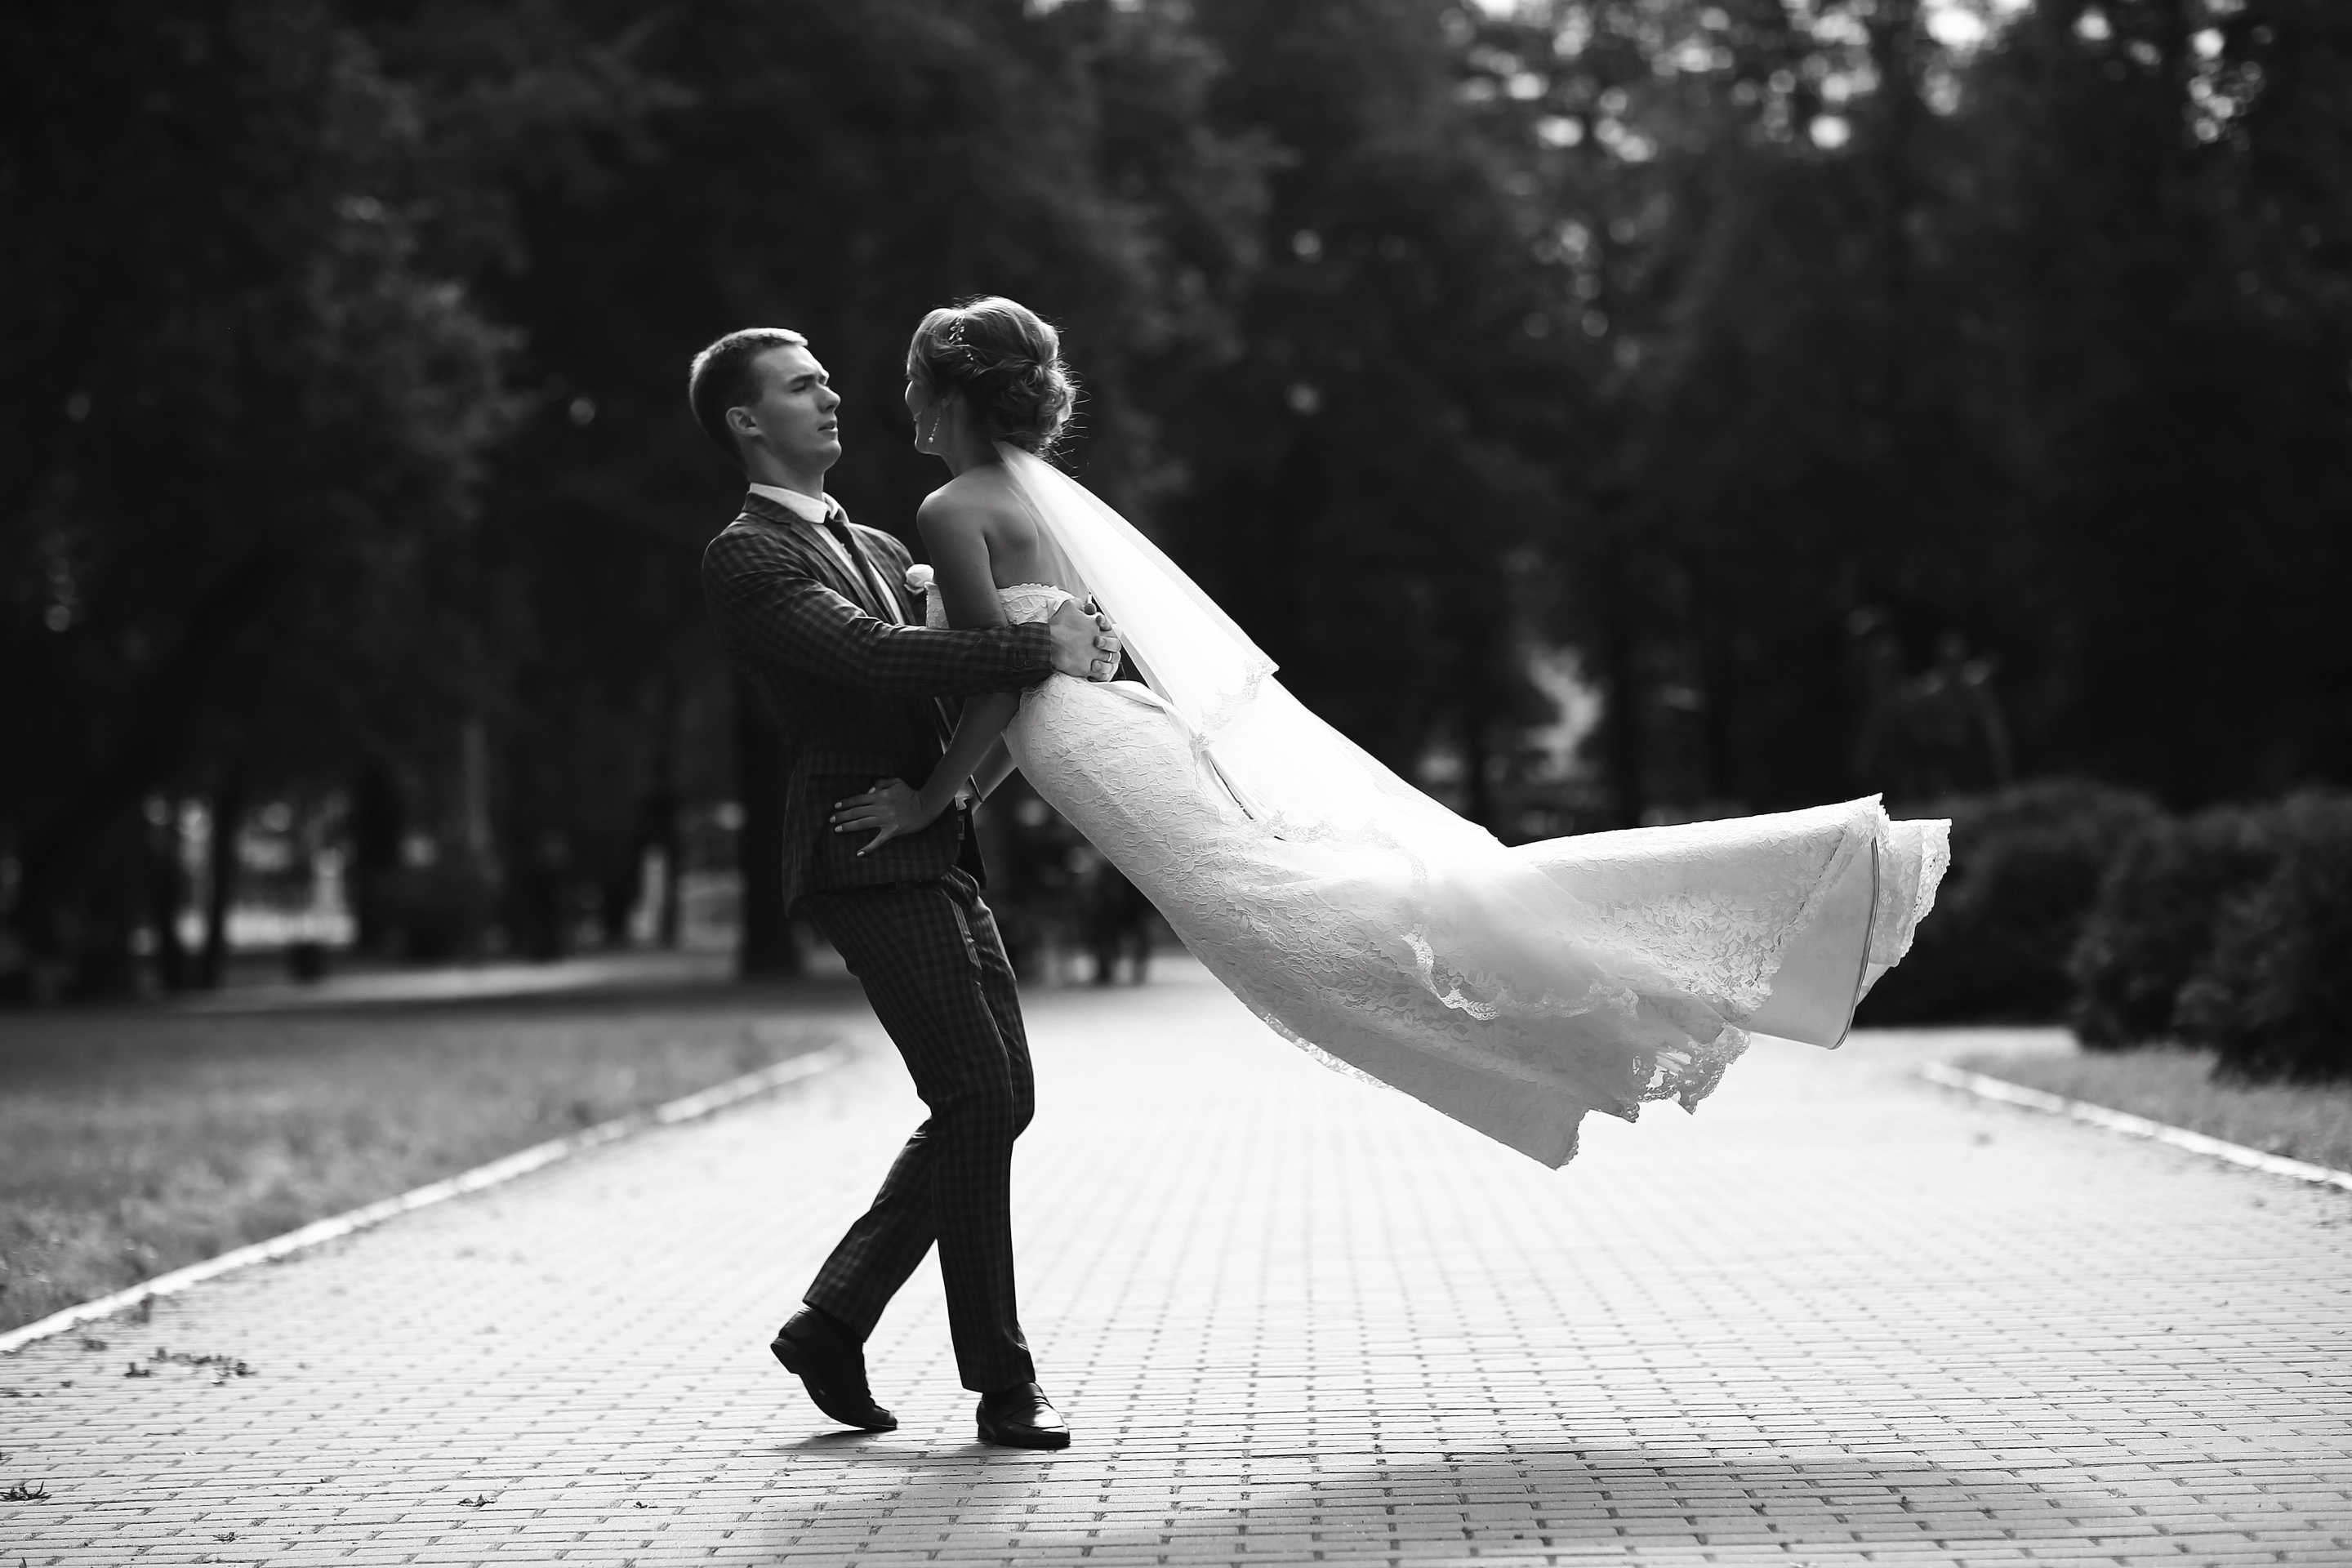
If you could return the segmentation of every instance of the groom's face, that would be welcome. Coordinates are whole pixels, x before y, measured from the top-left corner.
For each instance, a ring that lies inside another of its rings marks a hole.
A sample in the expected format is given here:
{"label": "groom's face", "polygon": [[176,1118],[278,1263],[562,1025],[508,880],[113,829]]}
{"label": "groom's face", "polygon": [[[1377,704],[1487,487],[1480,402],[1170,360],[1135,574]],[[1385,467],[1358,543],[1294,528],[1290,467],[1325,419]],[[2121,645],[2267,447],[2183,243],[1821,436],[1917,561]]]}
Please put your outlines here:
{"label": "groom's face", "polygon": [[[830,388],[828,374],[804,345],[773,348],[752,363],[761,389],[758,399],[730,413],[740,437],[767,448],[788,467],[797,470],[827,470],[841,456],[836,413],[842,398]],[[741,428],[741,416],[748,415],[751,430]]]}

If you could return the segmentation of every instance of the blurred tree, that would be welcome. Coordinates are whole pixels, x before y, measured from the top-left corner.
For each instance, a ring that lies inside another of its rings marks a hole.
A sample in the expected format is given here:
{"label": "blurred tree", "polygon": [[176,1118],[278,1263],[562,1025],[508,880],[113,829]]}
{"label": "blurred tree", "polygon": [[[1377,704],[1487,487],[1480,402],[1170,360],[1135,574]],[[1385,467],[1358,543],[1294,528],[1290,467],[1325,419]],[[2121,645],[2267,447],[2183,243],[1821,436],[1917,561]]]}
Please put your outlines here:
{"label": "blurred tree", "polygon": [[1943,386],[1919,372],[1920,337],[1940,310],[1919,279],[1920,210],[1936,176],[1935,137],[1919,99],[1941,62],[1907,4],[1792,11],[1776,4],[1662,5],[1564,0],[1489,24],[1473,59],[1490,114],[1518,148],[1546,213],[1541,244],[1592,348],[1595,436],[1560,479],[1576,500],[1553,547],[1570,578],[1562,628],[1590,650],[1611,697],[1601,743],[1622,821],[1637,821],[1651,802],[1785,803],[1839,793],[1850,745],[1841,629],[1851,610],[1895,591],[1876,579],[1913,519],[1962,504],[1970,487],[1921,482],[1955,464],[1913,449],[1915,433],[1938,427]]}
{"label": "blurred tree", "polygon": [[[551,952],[587,912],[625,933],[649,849],[676,869],[688,805],[741,799],[747,857],[771,854],[773,795],[703,625],[695,563],[739,489],[682,407],[687,358],[721,331],[762,321],[807,330],[847,396],[837,489],[861,521],[901,528],[938,470],[909,450],[898,394],[905,336],[926,307],[978,291],[1013,293],[1057,320],[1089,391],[1072,466],[1163,540],[1264,640],[1298,692],[1392,763],[1451,763],[1464,809],[1507,831],[1531,633],[1567,638],[1609,698],[1599,748],[1616,812],[1790,805],[1938,773],[1904,758],[1890,709],[1942,649],[2024,774],[2081,769],[2188,802],[2352,773],[2352,653],[2333,599],[2352,569],[2351,12],[2329,0],[2037,0],[2019,11],[1913,0],[1530,0],[1510,8],[1419,0],[720,1],[651,12],[611,0],[206,0],[171,9],[32,0],[0,19],[0,723],[16,738],[0,786],[10,931],[38,973],[88,988],[129,983],[129,938],[183,901],[181,802],[214,803],[224,918],[238,802],[348,786],[364,923],[376,934],[438,887],[446,948],[478,941],[495,867],[404,867],[419,835],[517,868],[507,915]],[[757,908],[753,963],[789,959],[781,910]]]}
{"label": "blurred tree", "polygon": [[[7,919],[22,952],[12,984],[94,988],[123,984],[143,797],[202,792],[224,807],[333,770],[354,748],[411,739],[404,721],[455,687],[462,663],[447,655],[421,567],[461,526],[479,454],[501,426],[497,374],[503,342],[455,286],[419,269],[408,208],[420,163],[411,100],[328,9],[301,0],[204,1],[170,8],[31,0],[0,23],[0,580],[10,584],[0,630],[0,727],[9,738],[0,805],[21,848],[21,881]],[[225,843],[238,824],[216,809],[215,836]]]}
{"label": "blurred tree", "polygon": [[[770,854],[777,799],[761,762],[757,715],[724,721],[730,689],[705,631],[698,574],[700,546],[731,516],[741,484],[684,408],[685,365],[698,346],[733,327],[770,322],[806,331],[843,393],[844,458],[832,485],[860,521],[908,533],[915,503],[941,476],[912,450],[901,399],[905,342],[925,309],[971,293],[1003,292],[1033,301],[1060,324],[1089,393],[1076,461],[1095,483],[1129,500],[1149,494],[1157,465],[1150,426],[1128,390],[1131,364],[1220,332],[1219,293],[1255,176],[1249,153],[1210,133],[1193,112],[1214,67],[1167,5],[1074,4],[1042,14],[1010,0],[938,5],[712,4],[645,22],[632,6],[520,3],[500,13],[470,4],[377,5],[370,15],[389,58],[431,85],[446,142],[490,174],[499,204],[448,213],[443,239],[525,342],[518,381],[538,390],[533,411],[496,464],[480,560],[492,656],[501,670],[496,721],[508,835],[562,833],[614,889],[680,802],[719,793],[730,732],[746,856]],[[553,136],[518,120],[512,82],[556,59],[609,110]],[[769,970],[793,962],[772,876],[747,863],[744,966]]]}
{"label": "blurred tree", "polygon": [[1571,581],[1566,625],[1609,681],[1608,767],[1628,814],[1652,796],[1792,805],[1898,777],[1846,770],[1871,755],[1869,689],[1919,668],[1951,637],[1993,653],[2025,770],[2086,769],[2192,800],[2342,773],[2351,667],[2321,598],[2346,570],[2347,431],[2344,14],[2320,5],[2041,4],[1997,35],[1955,7],[1557,1],[1484,23],[1472,83],[1535,179],[1587,331],[1612,348],[1594,377],[1601,437],[1561,481],[1575,499],[1554,548]]}
{"label": "blurred tree", "polygon": [[1411,773],[1433,752],[1453,763],[1465,811],[1491,824],[1510,738],[1543,708],[1524,670],[1519,609],[1524,545],[1556,500],[1527,443],[1559,447],[1573,383],[1563,373],[1569,321],[1546,296],[1507,167],[1463,109],[1458,71],[1468,26],[1448,5],[1412,0],[1292,8],[1212,0],[1196,7],[1202,34],[1229,65],[1213,100],[1216,125],[1231,139],[1270,146],[1276,159],[1253,268],[1242,277],[1237,349],[1155,384],[1157,407],[1189,479],[1160,510],[1175,552],[1265,646],[1296,691],[1377,754]]}
{"label": "blurred tree", "polygon": [[2009,459],[2032,569],[2010,595],[2031,702],[2024,746],[2032,760],[2143,782],[2184,803],[2281,786],[2352,770],[2352,644],[2337,627],[2336,586],[2352,574],[2352,21],[2342,6],[2286,0],[2210,6],[2188,0],[2128,0],[2103,6],[2046,0],[2011,27],[1973,74],[1964,119],[1984,184],[1961,252],[1976,317],[1999,325],[2004,399],[1976,427],[1983,448]]}

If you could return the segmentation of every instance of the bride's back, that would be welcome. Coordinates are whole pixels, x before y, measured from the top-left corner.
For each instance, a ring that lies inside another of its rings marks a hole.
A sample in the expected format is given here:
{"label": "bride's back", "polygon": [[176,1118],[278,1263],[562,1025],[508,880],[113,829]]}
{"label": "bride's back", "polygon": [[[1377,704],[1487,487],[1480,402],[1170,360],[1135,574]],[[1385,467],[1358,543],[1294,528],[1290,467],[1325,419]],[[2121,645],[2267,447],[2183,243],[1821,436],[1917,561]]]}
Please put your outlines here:
{"label": "bride's back", "polygon": [[996,588],[1052,581],[1052,569],[1037,528],[1000,465],[989,464],[968,470],[929,496],[919,511],[919,522],[928,544],[937,530],[977,534],[985,546],[989,577]]}

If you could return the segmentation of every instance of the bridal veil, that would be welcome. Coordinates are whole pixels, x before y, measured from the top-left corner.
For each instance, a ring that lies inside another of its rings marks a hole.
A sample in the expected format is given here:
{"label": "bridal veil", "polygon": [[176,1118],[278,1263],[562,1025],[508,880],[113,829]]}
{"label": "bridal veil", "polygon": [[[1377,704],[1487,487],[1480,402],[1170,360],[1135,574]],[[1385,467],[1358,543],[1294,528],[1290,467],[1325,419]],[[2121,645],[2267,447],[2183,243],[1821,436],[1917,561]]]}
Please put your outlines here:
{"label": "bridal veil", "polygon": [[1376,921],[1369,941],[1391,956],[1396,993],[1377,1005],[1361,995],[1298,1001],[1166,911],[1202,960],[1279,1032],[1326,1059],[1402,1089],[1551,1165],[1573,1153],[1575,1116],[1544,1109],[1545,1096],[1631,1119],[1645,1100],[1671,1098],[1694,1107],[1758,1030],[1831,1047],[1842,1041],[1859,995],[1904,952],[1947,865],[1944,823],[1891,823],[1874,798],[1775,816],[1585,836],[1510,848],[1413,787],[1303,706],[1275,678],[1275,663],[1155,544],[1092,493],[1033,454],[999,447],[1014,490],[1037,523],[1061,589],[1097,602],[1115,621],[1157,707],[1182,735],[1203,789],[1215,791],[1235,832],[1254,837],[1279,904]]}

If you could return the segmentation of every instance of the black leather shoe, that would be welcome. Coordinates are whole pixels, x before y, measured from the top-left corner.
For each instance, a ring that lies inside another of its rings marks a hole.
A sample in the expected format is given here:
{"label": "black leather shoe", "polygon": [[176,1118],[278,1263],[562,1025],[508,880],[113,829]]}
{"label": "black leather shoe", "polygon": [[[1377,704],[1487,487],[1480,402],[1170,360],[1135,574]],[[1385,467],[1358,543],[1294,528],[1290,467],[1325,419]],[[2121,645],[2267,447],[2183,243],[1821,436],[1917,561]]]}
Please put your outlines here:
{"label": "black leather shoe", "polygon": [[978,1407],[978,1435],[981,1442],[1003,1447],[1039,1449],[1063,1449],[1070,1444],[1070,1429],[1034,1382],[982,1395]]}
{"label": "black leather shoe", "polygon": [[771,1345],[772,1352],[787,1371],[800,1378],[814,1404],[826,1416],[845,1426],[879,1433],[897,1429],[896,1416],[875,1403],[868,1384],[861,1345],[835,1320],[805,1307],[784,1323]]}

